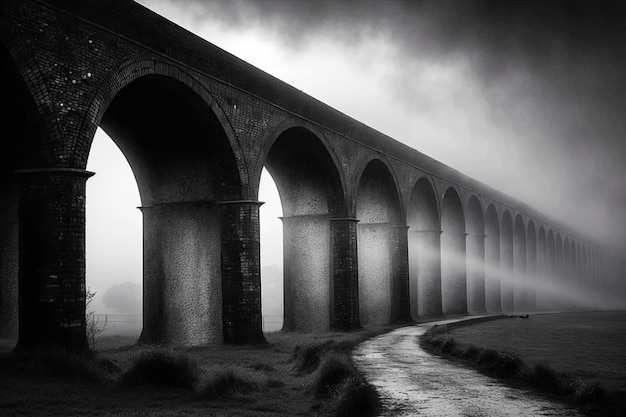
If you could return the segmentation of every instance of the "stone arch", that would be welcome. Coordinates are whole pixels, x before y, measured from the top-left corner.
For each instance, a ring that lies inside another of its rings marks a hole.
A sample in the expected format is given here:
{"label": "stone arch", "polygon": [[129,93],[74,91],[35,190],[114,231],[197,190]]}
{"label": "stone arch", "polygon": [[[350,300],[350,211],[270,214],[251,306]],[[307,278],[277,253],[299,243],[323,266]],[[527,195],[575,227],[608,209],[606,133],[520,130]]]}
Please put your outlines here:
{"label": "stone arch", "polygon": [[[342,189],[342,195],[347,196],[352,195],[348,189],[348,182],[340,160],[323,131],[314,124],[305,120],[295,117],[289,117],[282,120],[266,132],[263,140],[263,144],[259,158],[259,162],[251,176],[256,183],[260,177],[263,167],[267,167],[267,162],[277,140],[285,133],[293,129],[310,132],[324,148],[327,155],[332,161],[333,169],[337,173]],[[337,216],[348,216],[351,212],[349,205],[343,202],[338,202],[338,206],[333,209]]]}
{"label": "stone arch", "polygon": [[502,312],[500,292],[500,227],[497,210],[492,202],[487,208],[485,219],[485,286],[486,308],[489,313]]}
{"label": "stone arch", "polygon": [[[129,60],[123,64],[103,82],[95,95],[91,105],[87,110],[79,129],[79,136],[70,159],[73,166],[86,167],[88,151],[96,129],[101,123],[112,102],[118,95],[120,91],[139,79],[148,76],[160,76],[172,81],[177,81],[193,92],[203,103],[207,115],[212,118],[211,123],[217,125],[229,143],[230,149],[234,156],[241,184],[248,184],[248,171],[240,144],[229,120],[226,114],[205,86],[197,79],[179,67],[166,62],[149,59]],[[247,194],[244,198],[250,198]]]}
{"label": "stone arch", "polygon": [[357,226],[357,242],[359,265],[358,273],[359,281],[359,303],[360,321],[363,326],[372,326],[386,325],[392,322],[393,290],[393,231],[392,227],[400,222],[400,204],[395,181],[387,165],[380,160],[374,159],[369,162],[359,175],[358,188],[356,194],[356,218],[359,222]]}
{"label": "stone arch", "polygon": [[525,311],[535,311],[537,303],[536,300],[536,288],[539,281],[538,272],[540,268],[538,266],[538,243],[537,232],[533,220],[529,220],[527,227],[526,242],[526,278],[527,286],[526,290]]}
{"label": "stone arch", "polygon": [[467,249],[467,308],[470,313],[483,313],[486,311],[485,302],[485,221],[482,206],[478,197],[473,195],[469,198],[466,208]]}
{"label": "stone arch", "polygon": [[514,237],[513,241],[514,253],[513,261],[514,269],[514,281],[513,285],[514,301],[514,311],[524,311],[526,308],[526,302],[528,286],[526,271],[526,229],[524,225],[524,221],[521,214],[518,214],[515,219],[514,228]]}
{"label": "stone arch", "polygon": [[514,255],[513,232],[513,224],[511,215],[509,210],[505,210],[502,215],[501,224],[501,283],[501,300],[503,312],[512,312],[514,309],[514,295],[513,291],[514,275]]}
{"label": "stone arch", "polygon": [[[334,269],[334,258],[337,248],[336,236],[356,237],[356,219],[346,219],[347,211],[340,170],[324,139],[305,127],[293,125],[270,139],[271,146],[265,158],[265,166],[275,182],[280,196],[283,214],[284,280],[284,322],[283,329],[297,331],[328,331],[333,319],[333,296],[338,297]],[[348,234],[336,235],[333,228],[340,224],[348,224]],[[347,291],[351,294],[357,291],[355,270],[353,275],[354,283]],[[358,268],[357,254],[353,253],[354,268]],[[358,297],[353,294],[354,300],[358,309]]]}
{"label": "stone arch", "polygon": [[[574,238],[570,239],[569,263],[569,267],[568,286],[570,289],[575,288],[579,285],[577,266],[578,260],[577,246],[576,242]],[[573,304],[574,299],[569,301]],[[569,307],[576,307],[578,306],[572,305]]]}
{"label": "stone arch", "polygon": [[[144,324],[141,340],[147,343],[170,343],[191,345],[221,342],[241,342],[261,339],[260,299],[246,296],[243,291],[260,295],[260,267],[257,262],[243,264],[241,258],[259,259],[258,228],[258,203],[244,200],[242,172],[247,175],[229,124],[224,124],[224,115],[205,89],[191,77],[176,68],[152,61],[142,61],[125,66],[113,80],[101,89],[90,112],[125,155],[136,178],[142,203],[144,238]],[[73,157],[78,165],[86,162],[83,146],[76,145]],[[245,243],[238,237],[240,228],[248,229],[254,238]],[[243,314],[238,310],[243,302],[250,304]],[[82,131],[91,132],[91,124],[85,123]],[[199,307],[195,309],[189,308],[190,303]]]}
{"label": "stone arch", "polygon": [[454,188],[449,187],[444,194],[441,206],[441,225],[442,229],[441,246],[442,305],[444,314],[460,314],[467,313],[467,288],[466,265],[466,229],[464,211],[459,194]]}
{"label": "stone arch", "polygon": [[537,269],[535,282],[536,300],[536,304],[535,306],[537,310],[546,310],[548,306],[546,299],[546,294],[549,280],[548,269],[548,238],[546,234],[545,227],[541,224],[537,237]]}
{"label": "stone arch", "polygon": [[[568,237],[564,235],[563,242],[563,249],[561,277],[561,285],[567,288],[571,285],[571,262],[570,241]],[[561,296],[561,303],[562,307],[571,308],[570,301]]]}
{"label": "stone arch", "polygon": [[412,189],[407,212],[407,224],[409,228],[409,285],[411,318],[416,319],[420,316],[436,316],[442,314],[441,271],[441,230],[439,208],[434,186],[428,177],[422,177],[417,180]]}

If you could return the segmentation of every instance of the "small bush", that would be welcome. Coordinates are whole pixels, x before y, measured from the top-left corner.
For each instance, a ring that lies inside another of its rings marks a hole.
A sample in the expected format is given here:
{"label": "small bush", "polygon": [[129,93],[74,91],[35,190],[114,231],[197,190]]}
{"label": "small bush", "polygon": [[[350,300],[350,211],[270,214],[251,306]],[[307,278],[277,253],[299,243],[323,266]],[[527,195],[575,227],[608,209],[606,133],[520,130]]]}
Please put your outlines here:
{"label": "small bush", "polygon": [[454,339],[450,338],[445,338],[441,346],[441,349],[442,353],[447,354],[451,354],[456,347],[456,343]]}
{"label": "small bush", "polygon": [[548,391],[558,391],[561,387],[561,379],[556,371],[547,364],[539,363],[534,366],[532,370],[528,372],[527,381],[537,388]]}
{"label": "small bush", "polygon": [[340,385],[336,387],[333,400],[331,406],[333,411],[332,415],[339,417],[364,417],[375,416],[379,414],[382,407],[380,398],[377,392],[373,386],[365,381],[359,376],[346,378]]}
{"label": "small bush", "polygon": [[292,358],[294,362],[293,368],[295,372],[303,374],[304,373],[310,373],[316,370],[320,363],[323,356],[331,350],[332,341],[326,341],[328,342],[306,344],[305,346],[298,345],[294,348],[294,352]]}
{"label": "small bush", "polygon": [[571,391],[575,402],[581,404],[587,404],[602,403],[606,401],[608,397],[608,394],[604,388],[596,381],[588,381],[578,378],[573,378],[567,383]]}
{"label": "small bush", "polygon": [[128,386],[151,386],[167,388],[192,388],[197,383],[198,377],[198,371],[196,362],[190,356],[185,353],[159,349],[153,349],[142,353],[122,376],[120,379],[120,384]]}
{"label": "small bush", "polygon": [[276,387],[284,385],[281,381],[270,379],[258,374],[239,369],[228,368],[217,372],[205,381],[199,391],[199,396],[203,399],[212,399],[247,394],[253,392],[263,391],[268,387]]}
{"label": "small bush", "polygon": [[460,356],[462,359],[467,360],[472,360],[476,359],[479,355],[481,351],[482,350],[473,345],[468,345],[462,352]]}
{"label": "small bush", "polygon": [[489,349],[487,349],[478,355],[478,365],[488,373],[501,378],[512,378],[518,376],[524,367],[523,362],[516,356],[507,352],[499,352]]}
{"label": "small bush", "polygon": [[348,378],[358,378],[359,374],[349,358],[344,355],[333,353],[328,353],[323,358],[315,374],[312,389],[317,398],[326,397],[330,395]]}

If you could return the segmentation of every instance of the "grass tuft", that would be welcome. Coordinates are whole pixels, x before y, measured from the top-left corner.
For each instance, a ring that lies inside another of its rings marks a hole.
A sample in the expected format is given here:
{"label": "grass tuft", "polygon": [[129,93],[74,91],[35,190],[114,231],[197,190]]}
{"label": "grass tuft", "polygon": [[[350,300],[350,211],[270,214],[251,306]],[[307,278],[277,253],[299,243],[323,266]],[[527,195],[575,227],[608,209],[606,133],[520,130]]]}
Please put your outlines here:
{"label": "grass tuft", "polygon": [[526,375],[526,380],[534,386],[545,391],[556,392],[560,390],[562,386],[562,379],[555,369],[544,363],[537,363]]}
{"label": "grass tuft", "polygon": [[294,371],[300,374],[310,373],[316,370],[320,363],[323,356],[331,350],[332,341],[325,341],[327,342],[310,343],[303,345],[299,345],[295,346],[292,358],[294,363],[293,368]]}
{"label": "grass tuft", "polygon": [[344,355],[335,353],[328,353],[323,358],[314,376],[312,390],[317,398],[327,397],[336,392],[338,386],[346,380],[350,378],[357,378],[360,376],[350,358]]}
{"label": "grass tuft", "polygon": [[264,391],[268,388],[273,388],[283,386],[284,382],[274,379],[270,379],[265,376],[248,370],[233,368],[226,368],[218,371],[207,379],[202,385],[199,391],[199,397],[208,400],[243,395],[253,392],[259,392]]}
{"label": "grass tuft", "polygon": [[198,378],[198,372],[197,363],[187,354],[183,352],[176,352],[165,349],[151,349],[141,353],[135,360],[129,368],[121,377],[119,381],[121,385],[134,387],[147,386],[166,388],[181,388],[186,389],[193,388],[197,382]]}
{"label": "grass tuft", "polygon": [[336,387],[334,397],[331,405],[333,412],[330,414],[339,417],[366,417],[375,416],[379,414],[382,408],[382,404],[379,396],[375,388],[361,377],[359,375],[342,380],[344,381]]}

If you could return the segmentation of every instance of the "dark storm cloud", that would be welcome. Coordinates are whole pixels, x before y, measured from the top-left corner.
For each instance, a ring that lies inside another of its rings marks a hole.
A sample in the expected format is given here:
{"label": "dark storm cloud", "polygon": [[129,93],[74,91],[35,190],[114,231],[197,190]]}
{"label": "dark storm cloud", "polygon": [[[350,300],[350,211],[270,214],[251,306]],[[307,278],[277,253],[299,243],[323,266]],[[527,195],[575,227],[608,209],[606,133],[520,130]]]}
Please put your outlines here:
{"label": "dark storm cloud", "polygon": [[[394,55],[396,70],[383,80],[405,107],[421,112],[434,105],[421,92],[419,69],[426,63],[442,65],[469,65],[470,79],[487,103],[489,122],[511,142],[510,147],[526,165],[525,172],[520,172],[520,181],[552,182],[553,195],[521,196],[539,207],[558,206],[559,202],[544,203],[558,197],[571,213],[573,206],[580,212],[560,220],[588,231],[600,222],[611,241],[626,241],[626,124],[626,7],[620,2],[584,1],[397,1],[306,1],[262,0],[217,1],[183,0],[176,2],[177,7],[192,7],[198,21],[213,19],[233,27],[257,27],[277,38],[294,52],[305,50],[322,36],[348,48],[357,47],[372,38],[382,36],[399,51]],[[515,189],[503,189],[508,193],[516,197]],[[374,53],[371,60],[382,59]],[[581,224],[587,217],[589,225]]]}

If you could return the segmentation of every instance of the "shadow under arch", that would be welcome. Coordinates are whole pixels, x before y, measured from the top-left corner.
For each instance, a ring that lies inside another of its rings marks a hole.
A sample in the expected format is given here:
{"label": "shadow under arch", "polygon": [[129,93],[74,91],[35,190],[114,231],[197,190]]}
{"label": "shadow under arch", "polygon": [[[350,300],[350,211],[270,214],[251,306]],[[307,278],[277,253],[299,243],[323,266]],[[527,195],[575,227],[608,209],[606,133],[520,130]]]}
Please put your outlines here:
{"label": "shadow under arch", "polygon": [[[356,219],[346,219],[347,211],[339,168],[321,138],[305,127],[295,126],[278,133],[266,155],[265,166],[275,182],[279,193],[282,207],[284,264],[284,320],[283,329],[291,331],[328,331],[336,318],[335,298],[343,296],[337,289],[338,279],[335,268],[337,253],[342,243],[336,240],[335,226],[346,221],[351,227],[356,238]],[[345,290],[357,292],[355,270],[353,287]],[[354,297],[356,306],[358,312],[358,299]]]}
{"label": "shadow under arch", "polygon": [[442,305],[444,314],[462,314],[467,313],[467,273],[466,250],[466,228],[464,211],[459,194],[453,187],[449,187],[444,194],[441,207],[441,226],[442,230],[441,245],[441,261]]}
{"label": "shadow under arch", "polygon": [[478,314],[486,312],[485,295],[485,221],[482,206],[479,199],[476,195],[472,195],[468,201],[466,210],[467,246],[467,308],[470,313]]}
{"label": "shadow under arch", "polygon": [[[250,223],[258,206],[242,204],[242,183],[239,166],[229,138],[221,122],[207,101],[179,79],[146,71],[145,75],[134,77],[131,82],[117,90],[102,113],[100,124],[126,157],[136,179],[142,204],[144,244],[144,297],[142,342],[193,345],[212,343],[253,341],[261,338],[260,302],[252,303],[247,310],[241,308],[243,288],[260,295],[258,267],[243,276],[239,258],[242,250],[234,231],[242,227],[251,227],[253,232],[255,225]],[[246,254],[253,256],[258,249],[253,240]]]}
{"label": "shadow under arch", "polygon": [[437,316],[442,315],[441,270],[441,230],[439,208],[434,186],[427,177],[421,177],[416,182],[411,192],[407,213],[407,224],[409,228],[408,244],[409,252],[409,280],[410,310],[411,316],[415,321],[418,317]]}
{"label": "shadow under arch", "polygon": [[401,221],[401,208],[395,180],[387,165],[379,159],[373,159],[367,164],[359,178],[356,196],[357,239],[358,256],[359,302],[360,321],[362,326],[377,326],[392,324],[397,318],[398,313],[393,311],[400,301],[396,290],[397,271],[394,267],[397,263],[394,258],[398,255],[399,248],[394,248],[395,233],[406,233],[406,228],[402,227],[400,231],[396,230]]}
{"label": "shadow under arch", "polygon": [[[0,40],[0,90],[3,94],[0,103],[0,123],[2,127],[2,140],[0,140],[0,338],[14,339],[37,338],[41,330],[42,317],[47,315],[47,306],[37,301],[42,298],[42,294],[32,294],[33,288],[27,281],[35,266],[28,260],[19,268],[20,256],[29,256],[24,250],[20,255],[19,206],[20,195],[19,186],[21,180],[28,180],[24,175],[16,175],[16,171],[26,168],[39,168],[50,165],[51,159],[44,154],[41,144],[44,140],[45,130],[43,119],[39,115],[38,107],[28,83],[18,67],[14,57]],[[32,243],[44,238],[41,233],[36,233]],[[19,297],[20,293],[26,296]]]}
{"label": "shadow under arch", "polygon": [[485,296],[486,310],[491,313],[497,313],[502,311],[501,301],[500,276],[500,226],[497,211],[493,203],[488,205],[485,216]]}
{"label": "shadow under arch", "polygon": [[501,237],[500,241],[501,245],[500,259],[501,263],[500,271],[501,283],[501,304],[503,312],[512,312],[514,309],[514,297],[513,288],[514,272],[513,227],[512,217],[509,210],[504,210],[501,221]]}

